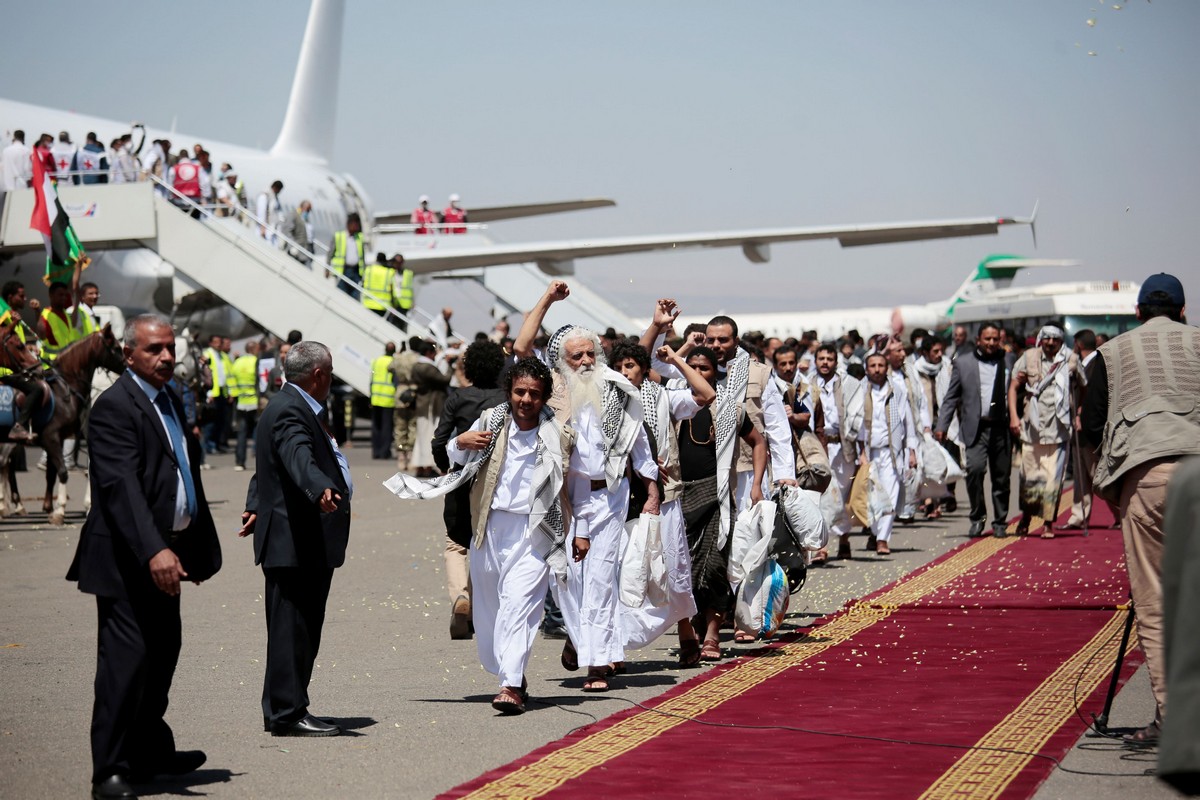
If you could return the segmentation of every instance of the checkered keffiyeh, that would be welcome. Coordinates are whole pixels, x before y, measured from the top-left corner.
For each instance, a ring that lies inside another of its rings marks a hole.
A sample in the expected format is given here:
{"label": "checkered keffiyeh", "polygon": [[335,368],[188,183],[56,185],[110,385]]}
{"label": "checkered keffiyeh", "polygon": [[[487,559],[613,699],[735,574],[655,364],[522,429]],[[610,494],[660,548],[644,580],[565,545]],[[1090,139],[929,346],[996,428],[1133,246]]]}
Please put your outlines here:
{"label": "checkered keffiyeh", "polygon": [[721,519],[721,530],[718,546],[723,548],[729,537],[732,529],[730,502],[732,470],[724,467],[732,461],[742,409],[748,385],[750,357],[746,350],[739,350],[738,354],[728,365],[725,380],[718,382],[714,422],[716,430],[716,457]]}
{"label": "checkered keffiyeh", "polygon": [[[565,543],[566,533],[560,499],[560,492],[564,479],[560,432],[551,409],[544,407],[540,419],[531,491],[530,526],[541,535],[533,546],[560,579],[565,579],[567,567]],[[483,428],[494,435],[486,449],[470,453],[462,470],[433,478],[420,478],[399,472],[383,483],[386,488],[402,499],[431,499],[443,496],[472,480],[493,455],[500,434],[511,418],[509,403],[505,403],[483,412]]]}

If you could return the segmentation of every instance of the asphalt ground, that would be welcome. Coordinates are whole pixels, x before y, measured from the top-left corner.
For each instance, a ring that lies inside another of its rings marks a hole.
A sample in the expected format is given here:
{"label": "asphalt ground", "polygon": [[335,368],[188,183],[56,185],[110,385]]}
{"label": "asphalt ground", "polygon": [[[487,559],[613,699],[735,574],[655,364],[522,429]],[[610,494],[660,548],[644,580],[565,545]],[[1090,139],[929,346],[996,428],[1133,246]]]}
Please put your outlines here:
{"label": "asphalt ground", "polygon": [[[497,682],[478,665],[474,642],[448,640],[449,603],[442,573],[443,532],[440,501],[399,501],[379,485],[394,472],[390,463],[370,461],[367,441],[346,450],[354,476],[353,526],[347,563],[334,576],[321,651],[310,690],[313,713],[338,721],[347,734],[327,739],[276,738],[262,731],[260,701],[265,640],[262,573],[253,565],[251,543],[235,537],[250,472],[234,472],[232,455],[212,456],[203,480],[222,539],[224,568],[203,586],[185,585],[182,603],[184,641],[167,715],[180,749],[205,749],[209,759],[202,769],[181,779],[138,786],[142,796],[201,796],[223,798],[329,797],[428,798],[512,760],[579,727],[652,697],[699,671],[678,669],[672,634],[630,655],[629,670],[606,696],[581,693],[582,673],[568,673],[559,665],[560,641],[537,639],[528,675],[534,702],[523,717],[500,717],[489,707]],[[43,474],[33,469],[19,477],[31,514],[0,522],[0,798],[85,797],[90,789],[89,729],[95,659],[96,602],[64,579],[82,525],[83,472],[71,473],[67,526],[49,527],[32,497],[40,492]],[[937,522],[897,528],[890,559],[863,552],[864,537],[854,536],[855,558],[810,571],[809,584],[793,599],[785,627],[801,627],[910,572],[966,540],[965,487],[959,486],[960,511]],[[1173,797],[1171,790],[1143,773],[1154,766],[1153,751],[1147,753],[1084,737],[1064,763],[1068,768],[1106,776],[1056,772],[1037,794],[1038,798],[1088,798],[1092,800]],[[1115,726],[1143,725],[1151,718],[1152,708],[1144,667],[1118,696],[1111,723]],[[808,754],[781,771],[765,770],[763,781],[787,780],[781,796],[801,790],[803,770],[820,769],[820,754]],[[676,765],[695,773],[684,752]],[[672,795],[687,797],[684,782]]]}

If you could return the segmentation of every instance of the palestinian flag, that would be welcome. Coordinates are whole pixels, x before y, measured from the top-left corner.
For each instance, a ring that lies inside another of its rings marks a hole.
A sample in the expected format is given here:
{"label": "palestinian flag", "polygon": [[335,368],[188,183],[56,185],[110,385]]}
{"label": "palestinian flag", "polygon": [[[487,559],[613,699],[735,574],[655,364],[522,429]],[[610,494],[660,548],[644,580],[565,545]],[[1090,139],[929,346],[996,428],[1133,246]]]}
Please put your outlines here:
{"label": "palestinian flag", "polygon": [[[42,233],[47,253],[46,271],[42,281],[47,285],[60,280],[69,280],[77,264],[86,269],[90,261],[83,249],[58,198],[55,184],[36,150],[32,159],[35,200],[30,226]],[[6,312],[0,309],[0,315]]]}
{"label": "palestinian flag", "polygon": [[12,308],[2,299],[0,299],[0,326],[8,325],[11,321],[12,317]]}

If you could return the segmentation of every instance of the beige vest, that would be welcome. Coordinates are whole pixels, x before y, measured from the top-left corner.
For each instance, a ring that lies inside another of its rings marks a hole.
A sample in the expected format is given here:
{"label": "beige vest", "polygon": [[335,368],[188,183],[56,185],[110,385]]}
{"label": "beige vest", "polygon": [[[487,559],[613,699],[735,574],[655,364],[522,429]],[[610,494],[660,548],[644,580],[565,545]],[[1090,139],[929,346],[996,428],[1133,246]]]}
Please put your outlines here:
{"label": "beige vest", "polygon": [[[488,461],[477,473],[470,497],[471,508],[474,525],[472,544],[477,548],[482,544],[486,531],[487,521],[495,494],[497,482],[503,466],[503,456],[506,452],[509,425],[512,416],[508,414],[499,432],[495,446]],[[574,441],[574,432],[569,425],[560,424],[564,480],[560,495],[560,506],[568,538],[570,537],[571,515],[571,507],[567,491],[567,482],[566,478],[569,468],[569,461]]]}
{"label": "beige vest", "polygon": [[[762,397],[767,381],[771,380],[771,368],[752,360],[749,365],[748,379],[744,402],[741,409],[749,416],[754,428],[767,440],[763,412]],[[744,440],[739,438],[735,471],[740,472],[753,471],[753,448]]]}
{"label": "beige vest", "polygon": [[1109,395],[1108,410],[1094,481],[1095,486],[1109,498],[1119,492],[1120,479],[1128,471],[1148,461],[1200,453],[1200,329],[1171,321],[1164,317],[1155,317],[1136,329],[1115,338],[1099,348],[1105,362]]}

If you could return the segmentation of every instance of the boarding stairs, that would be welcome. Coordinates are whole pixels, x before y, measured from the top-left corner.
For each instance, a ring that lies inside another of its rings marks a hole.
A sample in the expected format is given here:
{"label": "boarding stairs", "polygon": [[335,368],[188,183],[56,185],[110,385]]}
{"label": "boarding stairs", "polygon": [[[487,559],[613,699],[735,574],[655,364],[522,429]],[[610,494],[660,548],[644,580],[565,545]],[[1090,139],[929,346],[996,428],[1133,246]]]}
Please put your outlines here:
{"label": "boarding stairs", "polygon": [[[404,334],[387,319],[369,311],[325,276],[325,260],[279,235],[279,247],[271,244],[257,234],[261,222],[246,212],[244,221],[234,217],[216,217],[210,210],[191,203],[163,183],[141,182],[98,185],[59,185],[59,197],[80,240],[88,250],[148,248],[174,267],[179,276],[219,297],[269,333],[283,338],[291,329],[302,329],[306,339],[323,342],[331,349],[336,377],[366,396],[370,395],[371,360],[384,352],[384,344],[414,335],[429,337],[428,316],[414,309],[406,318],[408,333]],[[32,189],[7,193],[0,222],[0,250],[11,252],[42,248],[40,234],[28,228],[33,202]],[[306,265],[279,248],[286,247],[310,261]],[[404,316],[390,310],[388,314],[405,320]]]}

